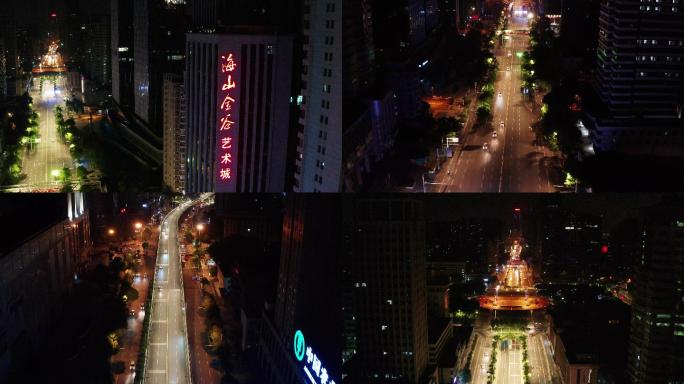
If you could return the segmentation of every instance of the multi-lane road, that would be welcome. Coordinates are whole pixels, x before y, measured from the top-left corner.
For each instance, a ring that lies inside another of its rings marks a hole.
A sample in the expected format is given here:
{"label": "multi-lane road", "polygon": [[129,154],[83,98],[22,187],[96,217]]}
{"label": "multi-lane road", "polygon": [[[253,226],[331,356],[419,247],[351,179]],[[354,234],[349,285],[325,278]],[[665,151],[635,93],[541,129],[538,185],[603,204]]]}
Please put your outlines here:
{"label": "multi-lane road", "polygon": [[[555,192],[554,182],[558,161],[550,149],[535,144],[535,135],[530,127],[538,118],[538,114],[531,109],[531,104],[524,101],[524,96],[520,90],[522,83],[521,62],[516,53],[526,51],[529,45],[528,26],[528,17],[512,14],[508,16],[510,32],[502,42],[498,43],[494,53],[499,65],[499,71],[495,84],[494,99],[492,107],[493,118],[491,124],[472,127],[472,116],[464,129],[466,133],[461,148],[446,162],[433,183],[425,186],[426,192]],[[482,149],[485,142],[489,148]]]}
{"label": "multi-lane road", "polygon": [[495,372],[495,384],[523,384],[523,371],[522,346],[518,343],[514,343],[511,339],[502,341],[498,343],[497,362]]}
{"label": "multi-lane road", "polygon": [[548,343],[548,337],[543,333],[535,333],[535,334],[528,336],[527,342],[528,346],[528,351],[530,370],[531,375],[530,382],[533,384],[549,384],[553,383],[555,364],[552,359],[550,354],[544,344]]}
{"label": "multi-lane road", "polygon": [[151,308],[151,319],[147,344],[147,355],[144,373],[146,383],[172,384],[191,383],[185,304],[182,281],[182,271],[178,238],[178,222],[182,214],[201,200],[196,200],[183,203],[168,214],[162,222],[157,256],[156,271],[154,278],[154,289]]}
{"label": "multi-lane road", "polygon": [[37,77],[32,79],[32,85],[30,89],[34,110],[39,114],[40,141],[34,144],[34,150],[25,152],[22,158],[23,173],[27,176],[17,188],[23,191],[30,191],[50,189],[57,189],[61,186],[54,176],[53,171],[61,170],[66,167],[71,169],[73,175],[75,167],[68,147],[60,140],[54,114],[54,109],[57,105],[64,107],[64,99],[66,91],[65,76],[61,74],[56,74],[52,76]]}

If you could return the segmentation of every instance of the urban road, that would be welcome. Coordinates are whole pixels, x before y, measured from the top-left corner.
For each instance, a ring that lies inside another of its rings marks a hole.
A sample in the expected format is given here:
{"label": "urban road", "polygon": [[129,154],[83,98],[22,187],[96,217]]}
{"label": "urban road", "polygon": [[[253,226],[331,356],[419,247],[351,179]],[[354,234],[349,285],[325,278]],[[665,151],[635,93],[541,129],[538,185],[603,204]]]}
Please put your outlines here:
{"label": "urban road", "polygon": [[[533,329],[527,334],[527,342],[531,384],[560,384],[561,380],[549,346],[548,331],[543,327],[541,322],[545,321],[543,315],[539,313],[533,316],[533,322],[529,325],[534,325]],[[492,313],[480,313],[474,327],[474,332],[477,337],[472,346],[472,359],[470,367],[471,377],[471,382],[475,384],[486,384],[491,360],[493,338],[491,329]],[[523,351],[522,346],[519,342],[508,339],[506,341],[502,340],[497,344],[497,359],[495,369],[495,383],[516,384],[524,384],[523,369]]]}
{"label": "urban road", "polygon": [[52,76],[33,77],[30,92],[32,99],[33,107],[39,116],[39,126],[40,142],[33,144],[34,151],[25,151],[22,158],[23,173],[27,175],[23,182],[14,188],[19,191],[32,191],[55,190],[60,189],[60,185],[51,172],[65,168],[70,168],[73,175],[75,167],[68,148],[61,140],[58,133],[54,111],[55,106],[64,106],[65,88],[65,76],[61,74],[56,74]]}
{"label": "urban road", "polygon": [[[444,165],[433,183],[426,184],[425,191],[431,192],[555,192],[553,180],[554,166],[557,161],[552,151],[542,146],[535,145],[535,135],[530,127],[537,120],[538,116],[523,99],[524,95],[520,91],[522,85],[521,62],[515,52],[525,52],[529,46],[528,19],[524,17],[509,15],[510,38],[497,45],[494,53],[499,64],[499,70],[495,86],[492,109],[493,115],[491,125],[477,127],[477,131],[472,131],[474,117],[470,118],[464,129],[467,133],[462,146]],[[482,148],[485,142],[490,147],[486,150]],[[497,132],[497,137],[493,138],[493,132]]]}
{"label": "urban road", "polygon": [[168,214],[162,222],[158,249],[154,287],[151,309],[151,318],[147,344],[147,355],[144,373],[144,383],[163,384],[180,384],[191,383],[185,308],[182,280],[182,273],[178,237],[178,222],[180,217],[185,211],[202,200],[200,199],[183,203]]}

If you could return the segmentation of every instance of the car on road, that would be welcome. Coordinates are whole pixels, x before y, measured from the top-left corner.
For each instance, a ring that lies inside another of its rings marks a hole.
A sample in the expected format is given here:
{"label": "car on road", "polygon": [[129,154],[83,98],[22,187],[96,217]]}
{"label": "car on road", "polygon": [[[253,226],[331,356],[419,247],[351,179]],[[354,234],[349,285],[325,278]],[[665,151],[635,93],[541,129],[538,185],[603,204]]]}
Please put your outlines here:
{"label": "car on road", "polygon": [[147,277],[147,273],[144,273],[143,275],[143,279],[147,279],[148,275]]}
{"label": "car on road", "polygon": [[512,52],[510,51],[508,51],[507,56],[510,56],[508,57],[512,56]]}
{"label": "car on road", "polygon": [[135,371],[136,365],[135,361],[131,361],[129,365],[129,370],[131,371]]}
{"label": "car on road", "polygon": [[131,309],[130,308],[129,315],[131,317],[135,317],[135,310]]}
{"label": "car on road", "polygon": [[498,95],[498,97],[501,98],[502,96],[502,94],[499,90]]}
{"label": "car on road", "polygon": [[497,138],[497,136],[498,136],[496,131],[493,131],[492,134],[492,138]]}
{"label": "car on road", "polygon": [[486,142],[482,145],[482,149],[486,151],[488,150],[489,144],[490,143]]}
{"label": "car on road", "polygon": [[141,304],[140,307],[140,311],[145,311],[145,304]]}
{"label": "car on road", "polygon": [[503,129],[504,127],[505,126],[503,121],[501,121],[500,124],[500,128]]}
{"label": "car on road", "polygon": [[506,71],[510,71],[510,66],[507,66],[506,69]]}

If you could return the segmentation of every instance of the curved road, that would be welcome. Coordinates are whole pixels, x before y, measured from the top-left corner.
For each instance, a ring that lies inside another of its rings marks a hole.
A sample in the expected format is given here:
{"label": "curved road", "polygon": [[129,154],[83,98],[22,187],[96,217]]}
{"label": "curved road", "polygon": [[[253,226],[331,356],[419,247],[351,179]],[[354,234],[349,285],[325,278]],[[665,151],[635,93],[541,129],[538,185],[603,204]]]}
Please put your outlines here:
{"label": "curved road", "polygon": [[144,378],[145,383],[171,384],[191,383],[185,308],[185,301],[183,292],[182,273],[178,237],[178,221],[182,214],[194,205],[202,201],[203,198],[185,202],[170,212],[164,219],[161,225],[154,284],[154,290],[151,307],[151,319],[147,343],[148,352],[145,365]]}

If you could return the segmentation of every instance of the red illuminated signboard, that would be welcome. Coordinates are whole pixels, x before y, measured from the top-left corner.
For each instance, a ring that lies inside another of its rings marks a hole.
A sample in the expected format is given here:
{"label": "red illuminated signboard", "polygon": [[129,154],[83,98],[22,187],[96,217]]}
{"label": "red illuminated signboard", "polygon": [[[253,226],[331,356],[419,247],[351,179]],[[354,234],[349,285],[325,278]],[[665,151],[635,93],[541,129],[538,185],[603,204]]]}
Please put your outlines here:
{"label": "red illuminated signboard", "polygon": [[238,118],[239,85],[238,80],[238,63],[232,52],[226,52],[220,56],[218,79],[219,83],[218,92],[216,147],[215,174],[216,186],[216,192],[229,192],[235,190],[237,151],[237,135],[236,131]]}

